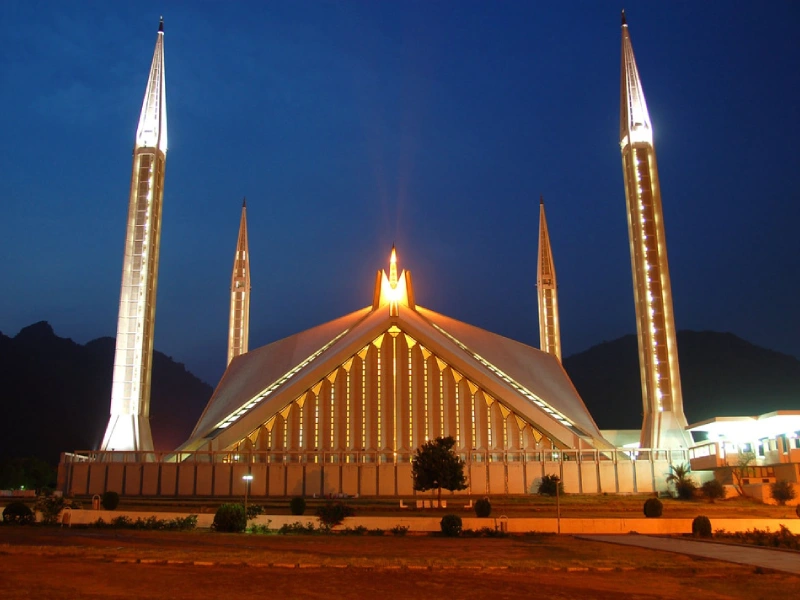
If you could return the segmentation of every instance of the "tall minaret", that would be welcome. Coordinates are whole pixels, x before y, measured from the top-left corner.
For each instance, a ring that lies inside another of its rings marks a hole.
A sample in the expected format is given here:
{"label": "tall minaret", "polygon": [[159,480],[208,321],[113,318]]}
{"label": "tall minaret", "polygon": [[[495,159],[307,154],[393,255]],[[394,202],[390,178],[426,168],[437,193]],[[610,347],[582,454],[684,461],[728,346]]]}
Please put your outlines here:
{"label": "tall minaret", "polygon": [[691,439],[685,429],[687,423],[684,417],[672,300],[660,190],[651,122],[647,108],[632,48],[626,18],[622,12],[622,27],[620,142],[627,207],[643,403],[643,423],[640,443],[642,448],[666,448],[689,447]]}
{"label": "tall minaret", "polygon": [[165,164],[167,148],[167,129],[162,19],[159,25],[156,44],[135,140],[124,258],[111,399],[110,419],[102,444],[102,450],[153,450],[153,444],[149,421],[152,357]]}
{"label": "tall minaret", "polygon": [[540,198],[540,214],[538,252],[537,287],[539,318],[540,348],[545,352],[552,354],[561,362],[561,345],[559,315],[558,308],[556,275],[545,214],[543,198]]}
{"label": "tall minaret", "polygon": [[246,200],[243,200],[240,225],[231,283],[231,296],[229,326],[228,355],[227,363],[229,364],[235,357],[248,352],[249,330],[250,280],[250,272],[246,217]]}

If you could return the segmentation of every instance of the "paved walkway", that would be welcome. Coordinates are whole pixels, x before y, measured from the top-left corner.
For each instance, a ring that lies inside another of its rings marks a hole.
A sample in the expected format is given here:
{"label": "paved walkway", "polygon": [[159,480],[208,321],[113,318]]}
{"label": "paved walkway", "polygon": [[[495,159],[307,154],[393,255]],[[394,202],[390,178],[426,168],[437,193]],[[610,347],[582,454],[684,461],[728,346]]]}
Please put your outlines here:
{"label": "paved walkway", "polygon": [[742,546],[692,540],[647,536],[643,535],[577,535],[581,539],[633,546],[708,558],[787,572],[800,575],[800,552],[788,551],[751,546]]}

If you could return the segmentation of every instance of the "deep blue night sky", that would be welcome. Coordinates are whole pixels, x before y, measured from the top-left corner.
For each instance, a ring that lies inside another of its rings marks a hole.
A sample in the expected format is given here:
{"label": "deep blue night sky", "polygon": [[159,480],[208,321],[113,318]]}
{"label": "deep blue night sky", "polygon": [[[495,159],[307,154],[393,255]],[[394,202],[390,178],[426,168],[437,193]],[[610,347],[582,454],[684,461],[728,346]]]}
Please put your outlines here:
{"label": "deep blue night sky", "polygon": [[[535,286],[539,195],[544,194],[558,277],[565,355],[636,330],[619,145],[620,7],[608,2],[36,2],[5,0],[0,6],[0,34],[5,43],[0,75],[6,142],[1,146],[0,329],[9,336],[36,320],[49,320],[58,334],[80,342],[115,335],[133,141],[161,13],[164,17],[169,133],[155,345],[214,385],[225,366],[230,276],[243,195],[247,197],[253,286],[250,348],[259,346],[370,304],[375,271],[386,267],[392,242],[397,244],[401,267],[412,270],[419,304],[526,343],[538,346]],[[655,133],[678,329],[730,331],[752,342],[800,357],[800,246],[796,238],[800,216],[800,35],[800,3],[710,2],[626,2],[631,35]]]}

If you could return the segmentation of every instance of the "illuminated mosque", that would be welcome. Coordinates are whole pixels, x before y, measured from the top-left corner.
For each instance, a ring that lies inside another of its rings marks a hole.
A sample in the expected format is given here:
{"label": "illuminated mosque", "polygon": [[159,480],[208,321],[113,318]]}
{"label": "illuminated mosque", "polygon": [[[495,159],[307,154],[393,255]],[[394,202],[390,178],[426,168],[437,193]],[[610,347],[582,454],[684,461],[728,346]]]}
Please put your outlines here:
{"label": "illuminated mosque", "polygon": [[[562,366],[556,274],[544,209],[541,200],[537,274],[540,350],[451,318],[417,304],[410,270],[401,270],[400,253],[392,247],[387,270],[377,271],[371,303],[339,318],[254,350],[248,349],[250,282],[246,208],[243,204],[232,277],[227,368],[187,442],[166,456],[154,452],[149,423],[149,403],[161,213],[167,146],[163,29],[161,22],[135,142],[109,424],[101,448],[89,456],[67,455],[60,471],[62,488],[73,493],[97,493],[109,488],[128,495],[227,495],[243,493],[242,475],[251,475],[252,495],[342,494],[368,496],[412,496],[411,457],[424,441],[445,435],[455,438],[454,450],[467,464],[469,487],[464,494],[518,494],[535,492],[543,474],[558,473],[569,492],[600,493],[650,492],[663,490],[670,465],[688,462],[710,475],[725,459],[726,444],[714,441],[694,446],[690,429],[712,432],[724,419],[689,427],[684,417],[662,207],[652,128],[624,14],[622,28],[620,140],[627,209],[643,403],[643,425],[636,444],[624,444],[617,431],[601,433]],[[800,450],[767,429],[755,436],[743,417],[739,422],[769,470],[771,452],[779,463],[800,463]],[[800,414],[762,415],[761,420],[794,430],[800,429]]]}

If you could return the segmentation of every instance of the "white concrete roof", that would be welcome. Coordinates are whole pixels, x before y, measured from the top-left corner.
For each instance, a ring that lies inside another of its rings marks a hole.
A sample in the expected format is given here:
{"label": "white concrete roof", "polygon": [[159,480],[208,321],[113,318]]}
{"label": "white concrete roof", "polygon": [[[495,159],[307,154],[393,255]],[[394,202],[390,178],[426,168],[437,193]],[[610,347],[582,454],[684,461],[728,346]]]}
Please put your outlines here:
{"label": "white concrete roof", "polygon": [[231,362],[189,439],[180,450],[196,450],[212,439],[220,449],[241,439],[270,418],[394,324],[464,373],[542,431],[564,443],[579,436],[596,447],[612,447],[604,439],[559,361],[553,356],[531,347],[417,306],[416,310],[402,306],[399,317],[391,317],[385,306],[375,310],[368,307],[239,356]]}

